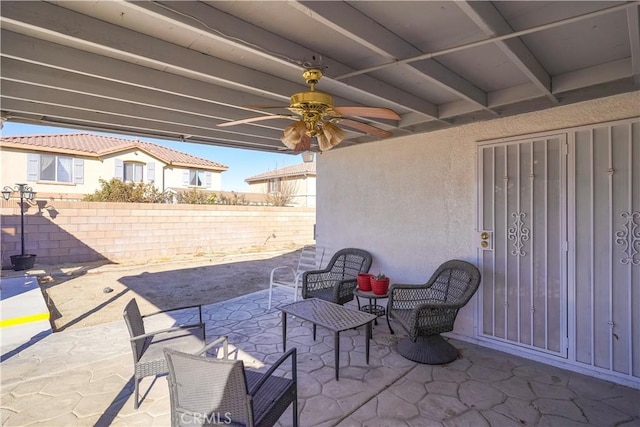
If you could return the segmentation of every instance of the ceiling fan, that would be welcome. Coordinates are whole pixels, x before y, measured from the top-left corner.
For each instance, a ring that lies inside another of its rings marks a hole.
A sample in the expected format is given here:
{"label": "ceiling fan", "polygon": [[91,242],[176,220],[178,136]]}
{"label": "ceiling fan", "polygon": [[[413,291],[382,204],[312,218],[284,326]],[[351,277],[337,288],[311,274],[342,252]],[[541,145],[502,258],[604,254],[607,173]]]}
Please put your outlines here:
{"label": "ceiling fan", "polygon": [[315,90],[315,86],[323,75],[321,70],[317,68],[304,70],[303,77],[310,86],[310,90],[292,95],[289,106],[251,106],[255,108],[267,109],[274,108],[288,108],[294,115],[282,114],[254,117],[217,124],[221,127],[231,126],[265,120],[283,118],[295,120],[293,124],[286,127],[281,140],[285,146],[297,152],[310,150],[312,138],[316,137],[319,149],[324,152],[339,144],[344,138],[344,131],[337,124],[364,132],[382,139],[393,135],[390,132],[360,121],[347,117],[358,116],[396,120],[400,120],[400,116],[392,110],[386,108],[353,106],[341,107],[335,107],[332,96],[326,93]]}

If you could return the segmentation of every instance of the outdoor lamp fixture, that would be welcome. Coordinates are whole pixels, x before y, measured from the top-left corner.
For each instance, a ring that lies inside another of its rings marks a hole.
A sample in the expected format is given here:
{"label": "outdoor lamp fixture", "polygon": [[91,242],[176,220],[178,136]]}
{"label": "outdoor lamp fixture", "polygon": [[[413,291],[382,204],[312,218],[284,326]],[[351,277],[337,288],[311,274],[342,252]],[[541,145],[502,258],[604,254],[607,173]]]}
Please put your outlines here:
{"label": "outdoor lamp fixture", "polygon": [[15,270],[23,270],[32,267],[35,260],[35,255],[25,255],[24,230],[24,200],[33,200],[36,194],[31,187],[27,186],[27,184],[16,184],[15,187],[4,186],[2,193],[3,198],[8,201],[13,192],[18,192],[20,197],[21,229],[20,227],[21,241],[21,255],[17,256],[10,256]]}
{"label": "outdoor lamp fixture", "polygon": [[308,152],[304,152],[302,155],[303,162],[308,163],[313,162],[314,160],[314,153],[311,151],[306,151]]}

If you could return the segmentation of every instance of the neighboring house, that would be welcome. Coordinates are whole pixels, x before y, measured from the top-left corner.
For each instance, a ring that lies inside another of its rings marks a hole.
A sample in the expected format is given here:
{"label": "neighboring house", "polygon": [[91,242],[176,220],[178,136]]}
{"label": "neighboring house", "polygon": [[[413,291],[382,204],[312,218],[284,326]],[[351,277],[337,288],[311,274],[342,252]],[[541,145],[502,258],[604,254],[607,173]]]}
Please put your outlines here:
{"label": "neighboring house", "polygon": [[47,197],[70,199],[80,198],[95,191],[100,188],[100,178],[107,181],[113,178],[131,182],[152,183],[161,191],[170,190],[178,191],[191,188],[215,191],[221,190],[221,174],[229,168],[224,165],[151,143],[86,133],[71,134],[17,136],[0,138],[1,171],[0,180],[4,185],[25,182],[31,185],[40,197]]}
{"label": "neighboring house", "polygon": [[316,207],[316,162],[309,162],[290,166],[263,173],[250,177],[244,180],[249,184],[250,192],[254,193],[271,194],[286,192],[291,192],[293,195],[291,205],[302,207]]}

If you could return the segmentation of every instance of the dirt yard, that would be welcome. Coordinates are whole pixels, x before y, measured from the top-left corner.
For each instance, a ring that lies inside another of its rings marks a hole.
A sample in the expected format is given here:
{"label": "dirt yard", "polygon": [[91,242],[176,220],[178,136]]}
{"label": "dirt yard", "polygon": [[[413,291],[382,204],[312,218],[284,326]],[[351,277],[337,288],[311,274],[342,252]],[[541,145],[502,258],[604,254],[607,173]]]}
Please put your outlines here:
{"label": "dirt yard", "polygon": [[96,263],[55,267],[39,266],[38,277],[50,310],[53,327],[57,331],[121,320],[124,306],[131,298],[136,297],[142,313],[146,313],[158,310],[197,304],[210,304],[268,288],[270,269],[282,265],[296,267],[299,255],[299,248],[289,248],[274,252],[253,252],[194,257],[186,257],[141,265],[112,264]]}

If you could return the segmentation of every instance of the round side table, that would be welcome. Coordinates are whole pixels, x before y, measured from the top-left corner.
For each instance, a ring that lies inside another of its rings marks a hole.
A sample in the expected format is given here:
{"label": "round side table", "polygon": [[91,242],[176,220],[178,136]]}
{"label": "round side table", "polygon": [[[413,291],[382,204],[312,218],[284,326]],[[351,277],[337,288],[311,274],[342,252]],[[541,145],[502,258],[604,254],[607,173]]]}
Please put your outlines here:
{"label": "round side table", "polygon": [[[359,310],[378,316],[378,317],[386,315],[386,310],[384,306],[377,304],[377,300],[380,299],[388,298],[388,292],[384,294],[380,295],[373,293],[373,291],[363,291],[356,287],[353,292],[353,293],[356,298]],[[368,304],[361,307],[360,301],[360,297],[368,299]],[[377,325],[377,319],[373,322]]]}

